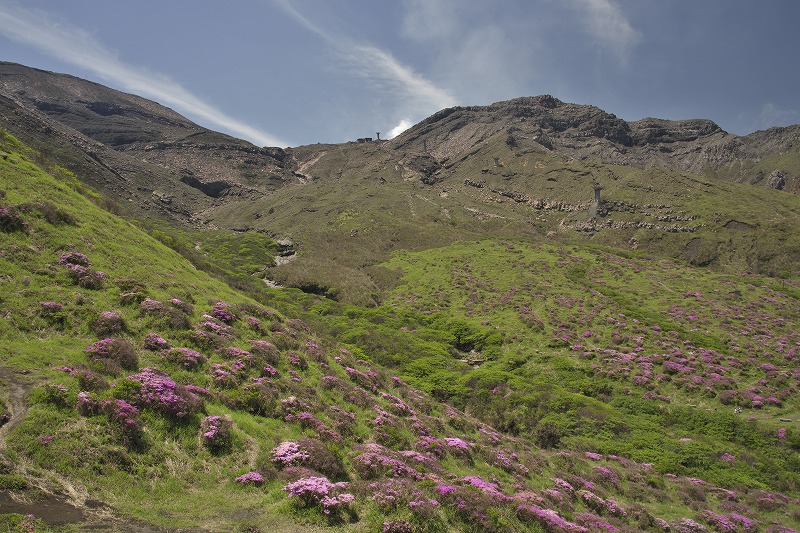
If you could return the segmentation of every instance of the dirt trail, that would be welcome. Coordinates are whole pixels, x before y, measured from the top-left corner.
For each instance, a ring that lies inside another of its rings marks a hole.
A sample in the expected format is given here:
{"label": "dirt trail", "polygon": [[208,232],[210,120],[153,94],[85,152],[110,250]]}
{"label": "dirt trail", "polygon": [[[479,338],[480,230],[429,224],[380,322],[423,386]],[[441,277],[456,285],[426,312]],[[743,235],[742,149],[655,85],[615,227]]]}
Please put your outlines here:
{"label": "dirt trail", "polygon": [[5,513],[31,514],[52,526],[76,525],[80,530],[107,531],[121,531],[133,533],[155,533],[162,530],[149,526],[121,520],[115,516],[114,509],[102,502],[90,499],[86,489],[54,471],[43,472],[23,458],[19,458],[15,461],[10,460],[6,452],[8,447],[7,438],[10,433],[24,418],[28,411],[27,396],[35,384],[34,379],[25,372],[13,368],[0,366],[0,396],[7,411],[7,422],[0,427],[0,465],[6,472],[23,476],[28,488],[21,490],[0,490],[0,512]]}
{"label": "dirt trail", "polygon": [[7,446],[6,439],[11,430],[23,419],[28,410],[26,399],[28,392],[32,386],[27,378],[22,374],[16,370],[8,367],[0,367],[0,397],[5,405],[8,412],[8,420],[0,429],[0,455],[4,452]]}

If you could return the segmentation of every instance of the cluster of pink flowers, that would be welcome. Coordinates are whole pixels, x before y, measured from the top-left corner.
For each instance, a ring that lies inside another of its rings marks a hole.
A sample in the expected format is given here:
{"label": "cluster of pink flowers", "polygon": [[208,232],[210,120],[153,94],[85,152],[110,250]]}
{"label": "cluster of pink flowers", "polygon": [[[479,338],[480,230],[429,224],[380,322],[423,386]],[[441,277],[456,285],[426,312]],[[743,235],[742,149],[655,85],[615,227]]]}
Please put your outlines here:
{"label": "cluster of pink flowers", "polygon": [[305,477],[287,485],[282,489],[289,493],[289,497],[296,498],[307,506],[318,506],[322,508],[324,514],[330,515],[335,513],[344,508],[356,498],[350,493],[340,492],[348,486],[347,482],[332,483],[325,477]]}
{"label": "cluster of pink flowers", "polygon": [[444,440],[448,447],[454,449],[467,451],[471,448],[468,443],[461,439],[456,437],[446,437]]}
{"label": "cluster of pink flowers", "polygon": [[227,324],[231,324],[235,321],[237,317],[233,312],[228,309],[229,305],[222,302],[218,302],[216,306],[210,311],[210,315],[214,318],[218,320]]}
{"label": "cluster of pink flowers", "polygon": [[[98,289],[102,288],[106,275],[104,272],[89,268],[80,264],[66,262],[61,264],[66,267],[69,275],[73,280],[76,283],[82,287],[90,289]],[[82,256],[84,254],[77,254]]]}
{"label": "cluster of pink flowers", "polygon": [[389,456],[384,453],[374,452],[366,452],[357,456],[353,460],[353,465],[359,474],[363,479],[374,479],[382,477],[404,477],[414,479],[422,479],[423,476],[416,470],[411,468],[402,461]]}
{"label": "cluster of pink flowers", "polygon": [[601,466],[597,466],[593,468],[593,472],[599,480],[615,485],[617,484],[619,480],[617,475],[614,471],[607,467]]}
{"label": "cluster of pink flowers", "polygon": [[305,358],[298,353],[294,351],[290,351],[288,354],[289,363],[293,366],[301,370],[306,370],[308,367],[308,363]]}
{"label": "cluster of pink flowers", "polygon": [[377,382],[378,374],[372,371],[365,373],[354,368],[350,367],[344,367],[344,369],[351,381],[370,391],[375,392],[377,391]]}
{"label": "cluster of pink flowers", "polygon": [[521,505],[517,506],[517,514],[520,519],[539,522],[542,526],[549,530],[560,531],[565,531],[571,533],[588,533],[589,530],[585,527],[573,523],[568,521],[562,517],[555,511],[551,509],[544,509],[540,507],[532,505]]}
{"label": "cluster of pink flowers", "polygon": [[79,252],[68,252],[61,255],[58,262],[61,265],[67,266],[72,265],[77,265],[87,267],[91,266],[92,264],[88,257],[84,254]]}
{"label": "cluster of pink flowers", "polygon": [[213,450],[221,449],[230,445],[231,437],[231,431],[233,424],[230,419],[215,415],[204,418],[200,425],[200,431],[204,444]]}
{"label": "cluster of pink flowers", "polygon": [[212,321],[208,320],[200,323],[199,326],[200,329],[217,335],[224,338],[228,338],[232,337],[231,331],[231,327],[227,325],[223,324],[219,324]]}
{"label": "cluster of pink flowers", "polygon": [[139,308],[141,313],[146,314],[157,314],[161,312],[164,308],[163,302],[146,297],[140,304]]}
{"label": "cluster of pink flowers", "polygon": [[620,530],[618,528],[601,520],[600,517],[591,513],[577,513],[575,516],[575,520],[581,525],[593,530],[608,531],[612,533]]}
{"label": "cluster of pink flowers", "polygon": [[243,374],[246,369],[246,364],[238,360],[234,360],[226,363],[211,365],[211,374],[213,382],[217,385],[223,387],[233,387],[239,384],[243,378]]}
{"label": "cluster of pink flowers", "polygon": [[171,379],[166,373],[148,368],[144,368],[140,372],[128,376],[129,380],[139,384],[139,390],[134,394],[133,401],[157,410],[171,417],[178,419],[184,418],[197,412],[202,404],[202,400]]}
{"label": "cluster of pink flowers", "polygon": [[711,525],[721,533],[735,533],[740,531],[739,525],[746,532],[753,532],[758,530],[758,524],[757,522],[742,515],[733,513],[726,515],[717,514],[710,510],[704,510],[699,515],[700,519]]}
{"label": "cluster of pink flowers", "polygon": [[301,449],[299,445],[295,442],[290,441],[286,441],[281,443],[272,450],[272,461],[277,465],[283,467],[294,465],[298,465],[309,458],[309,454],[305,451]]}
{"label": "cluster of pink flowers", "polygon": [[143,344],[144,348],[148,350],[155,351],[165,350],[170,348],[169,344],[166,340],[155,333],[150,333],[146,335]]}
{"label": "cluster of pink flowers", "polygon": [[117,341],[117,339],[111,338],[104,338],[93,343],[86,348],[86,353],[97,357],[104,358],[109,357],[113,346]]}
{"label": "cluster of pink flowers", "polygon": [[123,431],[123,436],[130,442],[136,442],[141,439],[143,433],[143,429],[140,418],[140,412],[136,407],[121,399],[113,399],[98,401],[88,392],[79,392],[77,396],[76,410],[83,416],[89,416],[103,413],[111,422],[115,422]]}
{"label": "cluster of pink flowers", "polygon": [[244,485],[250,485],[248,484],[258,485],[263,484],[265,480],[263,476],[259,472],[251,471],[236,478],[235,477],[235,481]]}

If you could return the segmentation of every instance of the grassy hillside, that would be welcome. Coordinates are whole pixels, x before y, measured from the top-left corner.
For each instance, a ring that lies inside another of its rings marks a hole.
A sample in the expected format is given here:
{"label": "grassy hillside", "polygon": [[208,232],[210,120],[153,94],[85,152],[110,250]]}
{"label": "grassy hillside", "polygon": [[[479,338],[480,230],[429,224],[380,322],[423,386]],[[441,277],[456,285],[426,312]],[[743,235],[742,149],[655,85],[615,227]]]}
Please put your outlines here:
{"label": "grassy hillside", "polygon": [[[510,147],[502,131],[450,160],[438,160],[428,153],[392,149],[391,145],[370,143],[303,147],[292,151],[304,178],[265,197],[246,202],[230,201],[207,213],[208,222],[223,227],[249,227],[294,240],[299,250],[296,260],[269,270],[268,275],[287,286],[306,287],[345,302],[372,305],[378,303],[397,278],[379,266],[393,250],[419,250],[483,238],[504,238],[610,246],[654,257],[665,257],[731,274],[748,273],[778,277],[797,277],[800,260],[800,238],[794,230],[800,222],[800,197],[782,192],[663,168],[643,169],[570,159],[523,138]],[[594,183],[601,185],[600,203],[595,207]]]}
{"label": "grassy hillside", "polygon": [[[177,244],[162,234],[159,240],[96,205],[99,201],[64,170],[44,171],[32,162],[33,153],[4,133],[0,163],[0,302],[2,306],[0,378],[7,423],[0,428],[0,495],[17,511],[0,517],[3,528],[164,530],[548,531],[737,530],[787,531],[800,525],[797,509],[800,438],[792,420],[796,419],[798,289],[790,282],[735,278],[596,248],[537,246],[513,240],[488,240],[399,255],[378,269],[396,285],[381,307],[363,308],[243,282],[251,296],[230,287],[220,277],[237,278],[268,259],[271,242],[254,236],[257,252],[227,249],[228,240],[185,234]],[[64,526],[41,503],[54,502],[78,514]],[[196,266],[174,251],[201,242]],[[247,255],[227,272],[219,270],[225,256]]]}

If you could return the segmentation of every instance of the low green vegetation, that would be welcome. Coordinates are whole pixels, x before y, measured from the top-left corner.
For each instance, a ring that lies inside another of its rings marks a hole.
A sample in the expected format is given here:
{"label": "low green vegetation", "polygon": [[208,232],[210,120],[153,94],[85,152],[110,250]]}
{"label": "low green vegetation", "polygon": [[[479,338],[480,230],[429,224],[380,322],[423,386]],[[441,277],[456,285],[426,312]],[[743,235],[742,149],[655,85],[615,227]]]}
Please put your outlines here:
{"label": "low green vegetation", "polygon": [[[10,420],[2,428],[0,490],[21,500],[48,497],[92,514],[90,502],[106,502],[119,527],[135,520],[166,529],[244,531],[305,529],[371,531],[659,531],[692,527],[723,531],[787,531],[800,525],[800,446],[797,363],[800,311],[796,280],[733,276],[600,246],[552,245],[511,238],[486,239],[413,252],[398,252],[372,271],[391,285],[366,308],[291,289],[271,289],[260,280],[260,270],[279,252],[273,240],[257,232],[237,234],[139,227],[97,206],[104,204],[62,171],[44,172],[14,138],[4,133],[0,166],[0,331],[3,404]],[[51,516],[0,515],[0,527],[43,529]],[[339,216],[343,225],[358,217],[351,213]]]}

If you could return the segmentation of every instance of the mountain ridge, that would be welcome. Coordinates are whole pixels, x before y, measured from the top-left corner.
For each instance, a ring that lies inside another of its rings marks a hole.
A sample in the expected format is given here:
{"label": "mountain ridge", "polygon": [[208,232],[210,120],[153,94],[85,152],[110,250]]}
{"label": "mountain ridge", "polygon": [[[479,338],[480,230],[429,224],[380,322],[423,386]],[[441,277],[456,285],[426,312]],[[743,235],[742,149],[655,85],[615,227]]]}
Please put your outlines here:
{"label": "mountain ridge", "polygon": [[523,97],[486,106],[456,107],[439,111],[390,141],[308,145],[291,148],[262,148],[198,126],[162,106],[78,78],[0,63],[0,125],[52,160],[58,160],[123,211],[150,223],[196,230],[258,232],[296,246],[293,260],[265,266],[259,274],[283,285],[305,287],[345,299],[376,302],[395,278],[377,267],[393,250],[441,246],[460,239],[493,235],[590,243],[659,255],[728,271],[794,275],[800,263],[800,238],[791,229],[799,215],[797,190],[800,176],[800,126],[774,129],[737,138],[707,120],[670,121],[650,118],[630,123],[591,105],[565,103],[549,95]]}

